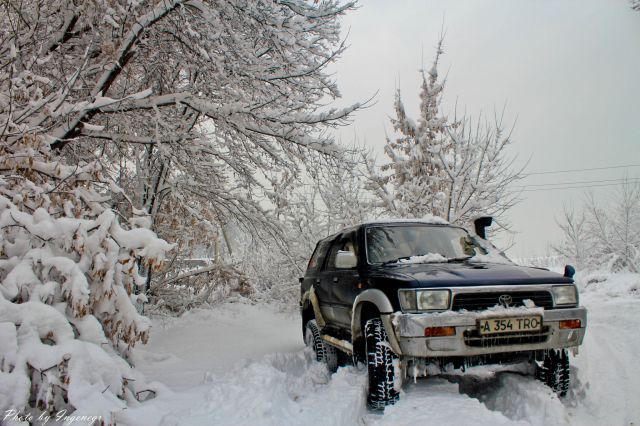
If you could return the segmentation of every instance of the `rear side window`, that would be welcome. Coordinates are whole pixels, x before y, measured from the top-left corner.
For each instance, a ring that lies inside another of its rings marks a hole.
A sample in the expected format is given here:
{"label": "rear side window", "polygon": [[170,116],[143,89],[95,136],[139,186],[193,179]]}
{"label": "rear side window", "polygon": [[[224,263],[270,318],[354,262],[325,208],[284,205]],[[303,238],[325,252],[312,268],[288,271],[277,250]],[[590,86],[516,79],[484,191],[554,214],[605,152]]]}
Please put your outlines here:
{"label": "rear side window", "polygon": [[317,245],[309,261],[307,268],[307,272],[311,272],[316,270],[320,268],[324,260],[330,241],[320,241]]}

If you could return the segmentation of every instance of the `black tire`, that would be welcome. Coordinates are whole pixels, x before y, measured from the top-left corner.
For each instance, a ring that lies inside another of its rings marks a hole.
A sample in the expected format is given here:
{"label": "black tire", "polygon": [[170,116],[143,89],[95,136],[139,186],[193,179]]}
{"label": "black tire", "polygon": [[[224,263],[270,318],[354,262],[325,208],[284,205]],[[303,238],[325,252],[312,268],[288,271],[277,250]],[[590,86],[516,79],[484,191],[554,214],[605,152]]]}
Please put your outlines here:
{"label": "black tire", "polygon": [[367,361],[368,375],[367,405],[374,410],[384,410],[385,406],[393,404],[399,400],[399,394],[395,385],[397,377],[394,361],[398,357],[391,349],[388,343],[388,338],[381,321],[378,317],[365,322],[365,340]]}
{"label": "black tire", "polygon": [[321,335],[315,319],[307,322],[305,334],[305,341],[306,345],[312,348],[318,362],[325,363],[330,372],[335,372],[338,367],[338,355],[336,349],[332,346],[325,343],[321,337]]}
{"label": "black tire", "polygon": [[553,349],[546,352],[545,356],[541,364],[538,364],[536,370],[536,378],[544,383],[552,389],[558,396],[563,397],[567,394],[570,383],[570,370],[568,353],[566,349]]}

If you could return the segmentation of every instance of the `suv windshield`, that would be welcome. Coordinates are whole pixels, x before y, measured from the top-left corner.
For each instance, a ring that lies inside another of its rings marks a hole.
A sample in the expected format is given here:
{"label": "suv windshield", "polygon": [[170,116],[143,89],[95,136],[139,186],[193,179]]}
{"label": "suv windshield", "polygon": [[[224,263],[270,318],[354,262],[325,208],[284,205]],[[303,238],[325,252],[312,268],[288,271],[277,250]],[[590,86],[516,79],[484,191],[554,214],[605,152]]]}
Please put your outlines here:
{"label": "suv windshield", "polygon": [[486,251],[479,246],[466,231],[460,228],[443,226],[433,226],[417,224],[413,225],[377,226],[367,227],[366,232],[367,255],[370,263],[390,263],[406,259],[410,260],[414,256],[437,255],[443,256],[431,256],[432,261],[462,260],[480,254],[486,254]]}

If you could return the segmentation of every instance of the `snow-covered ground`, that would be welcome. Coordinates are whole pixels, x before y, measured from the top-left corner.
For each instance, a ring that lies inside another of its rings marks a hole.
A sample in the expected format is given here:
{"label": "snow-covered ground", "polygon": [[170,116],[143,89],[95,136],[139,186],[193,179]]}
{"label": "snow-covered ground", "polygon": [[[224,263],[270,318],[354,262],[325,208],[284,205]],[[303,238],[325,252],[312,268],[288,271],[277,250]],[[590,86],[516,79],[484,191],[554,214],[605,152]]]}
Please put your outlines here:
{"label": "snow-covered ground", "polygon": [[640,338],[640,275],[588,275],[580,280],[583,304],[589,308],[588,334],[578,356],[572,359],[572,383],[569,395],[562,401],[540,383],[522,373],[480,368],[424,379],[405,385],[399,403],[386,409],[384,415],[369,412],[364,405],[366,376],[364,369],[352,366],[341,368],[331,376],[324,366],[314,361],[302,344],[300,320],[297,315],[277,313],[268,307],[229,303],[212,310],[192,312],[178,319],[155,321],[151,343],[135,352],[136,365],[149,379],[164,383],[156,398],[129,409],[118,416],[118,425],[407,425],[422,424],[447,425],[640,425]]}

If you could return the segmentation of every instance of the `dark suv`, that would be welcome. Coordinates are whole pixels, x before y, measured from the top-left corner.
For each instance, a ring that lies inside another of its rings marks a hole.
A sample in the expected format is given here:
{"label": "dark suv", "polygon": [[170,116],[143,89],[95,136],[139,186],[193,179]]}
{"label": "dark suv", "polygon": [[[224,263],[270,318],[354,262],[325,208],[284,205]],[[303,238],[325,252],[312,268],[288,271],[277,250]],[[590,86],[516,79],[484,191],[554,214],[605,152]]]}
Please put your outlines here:
{"label": "dark suv", "polygon": [[569,384],[569,367],[568,348],[576,349],[582,343],[586,328],[586,309],[579,307],[578,292],[572,278],[574,269],[567,265],[564,276],[544,269],[514,265],[485,239],[484,228],[491,223],[491,218],[482,218],[475,222],[476,231],[473,236],[463,229],[439,220],[410,220],[370,222],[346,229],[319,242],[309,262],[305,275],[301,280],[301,314],[305,341],[315,352],[318,361],[326,362],[331,370],[348,359],[365,362],[368,369],[368,405],[375,410],[397,401],[402,378],[419,377],[450,364],[457,368],[476,365],[528,362],[535,368],[536,376],[561,396],[566,394]]}

